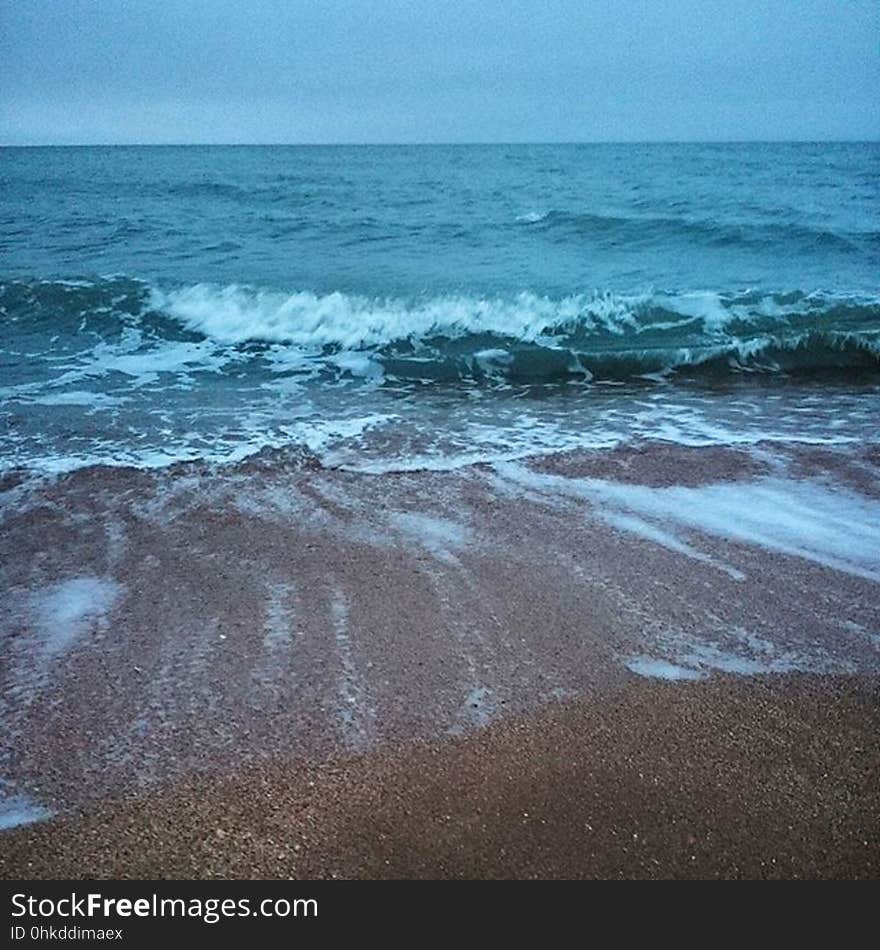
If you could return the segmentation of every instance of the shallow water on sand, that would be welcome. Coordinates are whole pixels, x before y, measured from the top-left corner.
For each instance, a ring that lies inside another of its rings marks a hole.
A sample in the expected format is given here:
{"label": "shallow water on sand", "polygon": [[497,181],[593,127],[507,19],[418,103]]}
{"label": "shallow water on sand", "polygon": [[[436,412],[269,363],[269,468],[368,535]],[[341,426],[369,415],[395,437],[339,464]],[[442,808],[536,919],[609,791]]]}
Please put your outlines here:
{"label": "shallow water on sand", "polygon": [[871,447],[812,448],[782,444],[750,449],[689,448],[655,444],[440,471],[368,474],[293,463],[285,454],[218,468],[201,464],[151,472],[100,468],[9,486],[3,496],[0,554],[4,562],[0,707],[2,771],[11,793],[56,810],[107,794],[139,793],[176,774],[286,755],[318,759],[410,738],[464,734],[509,713],[527,712],[562,699],[602,693],[638,678],[695,681],[721,675],[880,675],[880,461]]}

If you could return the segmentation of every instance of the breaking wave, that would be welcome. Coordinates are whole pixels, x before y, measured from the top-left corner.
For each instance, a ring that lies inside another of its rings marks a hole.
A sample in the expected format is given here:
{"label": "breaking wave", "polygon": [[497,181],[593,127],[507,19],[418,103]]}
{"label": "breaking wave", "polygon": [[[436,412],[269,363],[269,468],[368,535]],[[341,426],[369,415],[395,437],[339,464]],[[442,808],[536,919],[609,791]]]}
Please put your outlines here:
{"label": "breaking wave", "polygon": [[220,351],[229,351],[237,362],[253,354],[307,363],[311,369],[336,375],[452,382],[456,380],[549,382],[569,378],[611,380],[659,374],[831,373],[880,371],[880,298],[840,293],[687,292],[628,295],[592,292],[553,298],[525,291],[511,296],[454,295],[387,299],[344,294],[284,293],[238,286],[195,285],[165,290],[122,276],[91,281],[10,281],[0,285],[0,306],[6,331],[20,339],[48,335],[87,339],[105,347],[134,332],[146,344],[184,343],[195,355],[208,349],[214,366]]}

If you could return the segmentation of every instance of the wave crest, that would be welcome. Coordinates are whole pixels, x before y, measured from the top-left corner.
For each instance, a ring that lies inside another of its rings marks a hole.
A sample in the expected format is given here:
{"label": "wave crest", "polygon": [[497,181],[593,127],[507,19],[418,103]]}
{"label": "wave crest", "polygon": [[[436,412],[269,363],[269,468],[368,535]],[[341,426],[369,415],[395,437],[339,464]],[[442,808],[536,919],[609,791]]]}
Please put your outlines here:
{"label": "wave crest", "polygon": [[234,285],[221,287],[201,283],[172,290],[155,288],[126,277],[95,281],[12,282],[0,285],[0,304],[8,320],[49,330],[63,324],[72,335],[87,330],[105,340],[122,331],[150,341],[210,344],[212,361],[223,350],[242,360],[252,348],[258,355],[271,348],[274,361],[307,367],[311,372],[374,379],[553,381],[568,378],[622,379],[653,374],[683,373],[880,371],[880,300],[862,295],[807,293],[711,292],[623,294],[585,293],[556,298],[528,292],[507,296],[440,295],[409,298],[375,298],[335,292],[322,295],[302,290],[289,294]]}

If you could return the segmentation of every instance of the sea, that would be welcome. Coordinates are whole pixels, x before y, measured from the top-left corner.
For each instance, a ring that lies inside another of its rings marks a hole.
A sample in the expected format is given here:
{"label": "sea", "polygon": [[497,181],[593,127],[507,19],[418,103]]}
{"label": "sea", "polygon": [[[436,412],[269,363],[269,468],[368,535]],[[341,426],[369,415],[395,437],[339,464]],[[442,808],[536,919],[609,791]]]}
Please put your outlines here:
{"label": "sea", "polygon": [[194,460],[221,467],[263,453],[312,457],[323,466],[369,472],[438,469],[646,441],[688,445],[753,445],[765,440],[827,444],[878,441],[880,400],[880,143],[753,144],[610,144],[451,146],[78,147],[0,148],[0,470],[55,475],[87,466],[161,467]]}

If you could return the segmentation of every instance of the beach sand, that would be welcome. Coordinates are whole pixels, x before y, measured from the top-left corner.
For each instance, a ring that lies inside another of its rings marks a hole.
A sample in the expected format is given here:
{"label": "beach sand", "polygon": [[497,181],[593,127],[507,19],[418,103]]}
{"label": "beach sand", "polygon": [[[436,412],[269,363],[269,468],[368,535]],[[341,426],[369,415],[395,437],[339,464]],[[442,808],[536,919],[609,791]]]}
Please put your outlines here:
{"label": "beach sand", "polygon": [[78,816],[36,824],[6,834],[0,866],[5,877],[473,878],[876,877],[880,870],[880,792],[877,781],[880,681],[798,677],[744,679],[723,677],[699,684],[634,682],[593,700],[558,705],[532,716],[515,716],[466,737],[408,744],[320,763],[284,759],[231,774],[192,775],[143,798],[94,805]]}
{"label": "beach sand", "polygon": [[56,817],[2,832],[2,876],[526,877],[737,876],[876,876],[880,859],[878,687],[880,680],[880,459],[875,448],[829,449],[768,445],[749,450],[643,446],[438,472],[368,474],[325,470],[311,459],[268,454],[222,470],[190,464],[163,471],[92,469],[41,483],[7,478],[3,488],[3,773],[8,803],[53,811]]}

